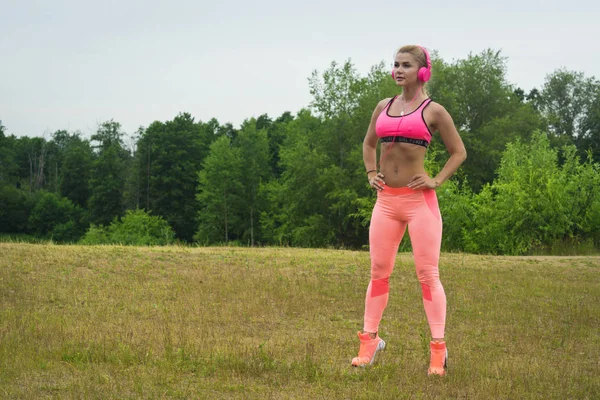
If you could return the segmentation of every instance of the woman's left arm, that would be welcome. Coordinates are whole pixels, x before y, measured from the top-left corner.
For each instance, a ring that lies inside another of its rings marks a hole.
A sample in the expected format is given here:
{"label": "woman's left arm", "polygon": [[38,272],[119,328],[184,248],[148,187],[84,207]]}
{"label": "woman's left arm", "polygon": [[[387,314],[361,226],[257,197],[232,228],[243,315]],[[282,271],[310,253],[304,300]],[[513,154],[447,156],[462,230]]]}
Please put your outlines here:
{"label": "woman's left arm", "polygon": [[451,177],[465,160],[467,155],[463,142],[454,125],[452,118],[445,108],[438,103],[431,104],[432,108],[433,125],[439,133],[450,155],[445,165],[435,178],[429,178],[420,174],[415,176],[407,186],[414,189],[437,188],[445,181]]}
{"label": "woman's left arm", "polygon": [[434,179],[436,183],[436,187],[441,185],[445,181],[451,177],[466,159],[467,153],[462,140],[458,133],[451,116],[444,107],[438,104],[434,104],[436,105],[434,112],[437,128],[450,156],[443,168]]}

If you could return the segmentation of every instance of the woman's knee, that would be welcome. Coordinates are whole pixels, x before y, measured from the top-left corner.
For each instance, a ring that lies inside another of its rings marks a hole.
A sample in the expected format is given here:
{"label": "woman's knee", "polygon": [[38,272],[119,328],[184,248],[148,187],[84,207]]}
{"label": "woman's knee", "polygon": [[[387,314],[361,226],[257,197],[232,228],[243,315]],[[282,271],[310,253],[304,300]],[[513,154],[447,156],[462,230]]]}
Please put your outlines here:
{"label": "woman's knee", "polygon": [[417,268],[417,276],[419,281],[421,285],[425,285],[431,288],[439,287],[441,284],[439,277],[438,267],[433,267]]}
{"label": "woman's knee", "polygon": [[393,263],[387,262],[380,262],[372,261],[371,266],[371,280],[376,280],[385,279],[389,278],[393,270]]}

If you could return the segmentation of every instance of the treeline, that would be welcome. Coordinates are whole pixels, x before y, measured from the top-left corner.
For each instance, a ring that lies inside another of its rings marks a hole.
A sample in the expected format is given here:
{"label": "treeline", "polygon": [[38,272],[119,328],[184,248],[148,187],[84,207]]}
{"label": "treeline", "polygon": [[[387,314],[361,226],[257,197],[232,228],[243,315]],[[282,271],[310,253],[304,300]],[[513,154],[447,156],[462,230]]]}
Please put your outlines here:
{"label": "treeline", "polygon": [[[314,72],[308,81],[313,100],[310,107],[294,114],[287,112],[274,119],[266,115],[246,120],[239,129],[213,119],[205,123],[184,112],[167,122],[156,121],[127,138],[117,121],[104,121],[88,140],[77,132],[55,131],[49,139],[10,136],[0,122],[0,233],[52,239],[57,242],[163,244],[177,240],[189,243],[361,248],[368,244],[368,223],[375,196],[367,184],[362,159],[362,142],[374,107],[380,99],[398,94],[384,63],[374,66],[366,76],[360,76],[349,60],[342,65],[334,63],[323,73]],[[449,63],[434,56],[433,77],[427,88],[430,96],[450,112],[467,148],[468,158],[455,177],[438,190],[444,223],[444,250],[517,254],[581,244],[600,246],[600,202],[598,164],[600,160],[600,82],[581,73],[559,69],[547,76],[543,87],[526,92],[506,81],[506,59],[496,52],[489,50]],[[426,161],[430,174],[440,170],[448,156],[438,135],[433,139]]]}

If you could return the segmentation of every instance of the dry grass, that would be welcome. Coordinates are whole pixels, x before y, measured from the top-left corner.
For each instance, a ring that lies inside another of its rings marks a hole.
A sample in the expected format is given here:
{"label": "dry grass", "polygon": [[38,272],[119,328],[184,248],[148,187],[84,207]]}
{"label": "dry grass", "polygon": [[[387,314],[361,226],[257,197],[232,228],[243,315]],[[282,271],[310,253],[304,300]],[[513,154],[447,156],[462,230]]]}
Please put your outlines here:
{"label": "dry grass", "polygon": [[441,274],[448,298],[447,338],[450,352],[450,368],[448,378],[426,377],[428,330],[410,254],[399,254],[392,280],[390,302],[381,325],[381,334],[389,345],[372,369],[355,370],[348,366],[357,349],[356,331],[361,328],[369,261],[368,253],[333,250],[163,247],[147,248],[100,246],[89,247],[0,243],[0,398],[207,398],[294,399],[503,398],[588,399],[600,398],[600,257],[502,257],[442,254]]}

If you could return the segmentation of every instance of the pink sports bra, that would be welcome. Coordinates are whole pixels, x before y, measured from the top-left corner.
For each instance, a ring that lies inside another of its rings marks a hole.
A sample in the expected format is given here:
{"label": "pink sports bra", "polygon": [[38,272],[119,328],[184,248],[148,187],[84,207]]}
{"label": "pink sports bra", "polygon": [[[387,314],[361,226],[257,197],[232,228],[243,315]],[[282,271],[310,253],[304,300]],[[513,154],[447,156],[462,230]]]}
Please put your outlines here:
{"label": "pink sports bra", "polygon": [[432,100],[428,98],[423,101],[415,111],[401,116],[389,116],[389,108],[398,96],[394,96],[388,103],[377,118],[376,125],[376,133],[382,142],[400,142],[416,144],[427,148],[432,138],[432,134],[424,119],[423,114],[425,108],[429,105]]}

